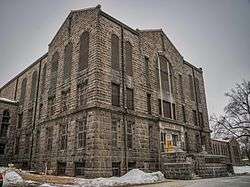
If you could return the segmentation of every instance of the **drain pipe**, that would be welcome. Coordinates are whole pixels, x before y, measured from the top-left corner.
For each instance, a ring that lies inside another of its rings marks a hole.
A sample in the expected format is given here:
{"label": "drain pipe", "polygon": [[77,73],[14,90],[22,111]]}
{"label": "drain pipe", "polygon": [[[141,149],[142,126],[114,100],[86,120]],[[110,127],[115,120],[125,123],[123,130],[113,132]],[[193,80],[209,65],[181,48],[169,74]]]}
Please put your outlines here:
{"label": "drain pipe", "polygon": [[125,73],[124,56],[124,29],[122,25],[121,28],[121,54],[122,76],[122,100],[123,114],[123,118],[124,136],[124,157],[125,171],[127,174],[128,170],[128,155],[127,150],[128,152],[127,143],[127,123],[126,119],[127,109],[125,106]]}
{"label": "drain pipe", "polygon": [[[161,111],[158,112],[161,112],[161,116],[162,118],[164,113],[163,104],[163,94],[162,89],[161,74],[161,67],[160,62],[159,53],[163,51],[157,51],[157,56],[158,70],[159,82],[160,92],[160,96],[161,102],[160,100],[161,106]],[[159,158],[158,156],[159,164],[159,170],[161,170],[161,128],[160,119],[159,122],[159,141],[160,139],[159,143],[160,141],[159,146]]]}

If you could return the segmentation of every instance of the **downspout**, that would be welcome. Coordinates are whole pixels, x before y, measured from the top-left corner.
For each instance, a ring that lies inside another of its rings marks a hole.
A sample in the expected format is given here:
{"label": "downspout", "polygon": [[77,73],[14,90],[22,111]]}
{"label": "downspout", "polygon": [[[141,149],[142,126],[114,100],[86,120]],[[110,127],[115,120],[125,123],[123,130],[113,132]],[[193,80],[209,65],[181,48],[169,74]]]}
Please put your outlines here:
{"label": "downspout", "polygon": [[121,28],[121,52],[122,70],[122,100],[123,114],[123,118],[124,136],[124,155],[125,171],[127,174],[128,170],[128,156],[127,149],[128,151],[127,144],[127,123],[126,119],[127,109],[125,106],[125,73],[124,56],[124,29],[122,25]]}
{"label": "downspout", "polygon": [[198,99],[197,92],[196,87],[197,89],[196,85],[196,81],[194,72],[194,68],[192,66],[192,71],[194,84],[195,98],[197,111],[196,115],[198,122],[198,124],[200,128],[199,132],[200,136],[200,143],[203,143],[201,142],[202,136],[202,131],[200,125],[199,114]]}
{"label": "downspout", "polygon": [[[160,92],[161,104],[161,117],[165,116],[162,114],[164,114],[163,103],[163,95],[162,88],[161,73],[161,68],[159,54],[160,51],[158,51],[157,54],[158,71],[159,81]],[[161,170],[161,128],[160,119],[159,121],[159,154],[158,158],[159,162],[159,170]]]}
{"label": "downspout", "polygon": [[38,75],[37,86],[36,91],[35,106],[33,116],[33,124],[32,126],[31,141],[30,155],[29,162],[29,170],[31,170],[32,157],[33,151],[34,136],[34,132],[36,124],[35,121],[36,123],[36,119],[37,107],[38,101],[39,87],[40,81],[41,67],[41,63],[42,59],[39,63],[39,68]]}

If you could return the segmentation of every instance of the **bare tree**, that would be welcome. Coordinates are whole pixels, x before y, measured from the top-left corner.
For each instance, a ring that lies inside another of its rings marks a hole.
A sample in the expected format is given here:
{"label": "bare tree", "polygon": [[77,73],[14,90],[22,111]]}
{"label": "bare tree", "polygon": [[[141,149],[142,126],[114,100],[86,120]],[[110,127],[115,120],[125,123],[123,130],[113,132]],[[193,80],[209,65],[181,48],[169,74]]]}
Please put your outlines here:
{"label": "bare tree", "polygon": [[228,104],[225,106],[224,111],[224,115],[217,116],[215,115],[211,116],[212,128],[215,137],[229,137],[233,136],[241,142],[248,158],[250,161],[250,104],[250,81],[245,81],[244,79],[241,84],[236,84],[235,88],[231,89],[229,93],[228,91],[225,95],[228,99]]}

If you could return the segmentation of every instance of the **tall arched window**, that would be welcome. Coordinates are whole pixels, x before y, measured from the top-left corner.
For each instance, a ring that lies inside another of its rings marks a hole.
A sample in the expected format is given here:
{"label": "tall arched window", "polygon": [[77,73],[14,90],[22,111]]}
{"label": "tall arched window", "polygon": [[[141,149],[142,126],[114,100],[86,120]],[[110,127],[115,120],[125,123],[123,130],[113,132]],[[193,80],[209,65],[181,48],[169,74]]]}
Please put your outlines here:
{"label": "tall arched window", "polygon": [[161,79],[161,83],[163,92],[169,92],[170,90],[169,80],[168,67],[168,61],[165,57],[161,56],[160,57],[160,65]]}
{"label": "tall arched window", "polygon": [[58,65],[59,56],[58,52],[55,52],[53,56],[52,55],[51,68],[51,73],[50,77],[51,75],[50,87],[53,92],[55,91],[57,83],[57,79]]}
{"label": "tall arched window", "polygon": [[20,104],[23,104],[25,99],[26,93],[27,78],[25,78],[22,80],[21,87],[21,91],[20,100]]}
{"label": "tall arched window", "polygon": [[44,93],[45,87],[46,76],[47,66],[45,63],[43,67],[42,78],[41,89],[41,93]]}
{"label": "tall arched window", "polygon": [[4,110],[3,113],[2,121],[1,125],[1,129],[0,136],[2,137],[6,137],[7,135],[8,127],[10,123],[10,114],[8,110]]}
{"label": "tall arched window", "polygon": [[34,101],[36,93],[35,95],[36,91],[37,83],[37,71],[34,71],[32,75],[31,91],[30,95],[30,99],[33,101]]}
{"label": "tall arched window", "polygon": [[171,91],[173,94],[174,92],[173,88],[174,89],[173,83],[174,85],[173,79],[174,75],[173,68],[171,63],[169,63],[169,72],[170,76],[169,74],[170,79],[170,83]]}
{"label": "tall arched window", "polygon": [[89,49],[89,33],[90,32],[87,31],[83,32],[80,38],[80,53],[79,66],[79,70],[82,70],[87,68],[88,66]]}
{"label": "tall arched window", "polygon": [[194,100],[194,89],[193,82],[193,78],[190,74],[189,77],[189,84],[190,94],[191,100]]}
{"label": "tall arched window", "polygon": [[195,83],[197,98],[199,103],[201,103],[201,97],[200,92],[200,88],[199,83],[200,85],[198,78],[195,78]]}
{"label": "tall arched window", "polygon": [[111,39],[111,57],[112,69],[114,69],[118,71],[119,71],[119,40],[118,36],[117,36],[114,34],[112,34]]}
{"label": "tall arched window", "polygon": [[130,42],[128,40],[125,45],[125,49],[126,65],[126,71],[127,75],[128,75],[132,76],[133,72],[132,71],[132,46]]}
{"label": "tall arched window", "polygon": [[71,42],[67,44],[64,51],[64,80],[68,79],[68,77],[69,79],[71,75],[72,63],[72,53],[73,47]]}

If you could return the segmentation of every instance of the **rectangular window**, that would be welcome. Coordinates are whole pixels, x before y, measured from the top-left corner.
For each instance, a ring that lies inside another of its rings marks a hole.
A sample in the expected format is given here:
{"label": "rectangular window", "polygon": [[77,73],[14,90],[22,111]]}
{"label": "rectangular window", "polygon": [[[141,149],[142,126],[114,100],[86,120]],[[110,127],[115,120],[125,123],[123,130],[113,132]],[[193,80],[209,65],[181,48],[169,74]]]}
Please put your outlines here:
{"label": "rectangular window", "polygon": [[136,168],[136,162],[128,162],[128,170],[131,170]]}
{"label": "rectangular window", "polygon": [[75,176],[84,176],[85,164],[85,162],[75,162]]}
{"label": "rectangular window", "polygon": [[163,100],[163,105],[164,117],[171,118],[171,106],[170,102],[164,101]]}
{"label": "rectangular window", "polygon": [[60,124],[60,134],[59,132],[60,136],[60,149],[62,150],[66,150],[67,148],[67,124]]}
{"label": "rectangular window", "polygon": [[132,136],[133,132],[133,127],[135,123],[134,119],[128,119],[127,122],[127,147],[130,149],[134,148],[133,147],[133,134]]}
{"label": "rectangular window", "polygon": [[66,168],[66,162],[57,162],[57,175],[62,176],[66,175],[65,174]]}
{"label": "rectangular window", "polygon": [[77,105],[78,107],[85,106],[86,106],[87,100],[86,93],[87,95],[87,86],[88,82],[86,79],[83,83],[79,83],[77,86]]}
{"label": "rectangular window", "polygon": [[184,96],[183,87],[183,83],[182,76],[183,75],[179,74],[179,93],[181,97],[182,101],[184,101]]}
{"label": "rectangular window", "polygon": [[84,148],[86,145],[86,119],[82,119],[78,121],[77,122],[77,147],[80,148]]}
{"label": "rectangular window", "polygon": [[159,115],[162,115],[162,108],[161,103],[161,99],[158,99],[158,103],[159,111]]}
{"label": "rectangular window", "polygon": [[28,114],[27,119],[28,117],[27,121],[29,125],[32,125],[33,115],[33,107],[29,109],[28,110]]}
{"label": "rectangular window", "polygon": [[189,82],[190,96],[191,100],[194,100],[194,91],[193,82],[193,78],[190,74],[189,77]]}
{"label": "rectangular window", "polygon": [[120,164],[121,166],[120,162],[112,162],[112,176],[117,176],[118,178],[121,174],[121,168]]}
{"label": "rectangular window", "polygon": [[173,146],[177,146],[178,139],[178,135],[174,134],[172,134],[172,136]]}
{"label": "rectangular window", "polygon": [[117,134],[118,120],[116,119],[112,119],[112,145],[113,147],[117,147]]}
{"label": "rectangular window", "polygon": [[49,152],[52,151],[53,137],[53,128],[51,127],[47,127],[46,131],[47,139],[47,146],[46,144],[47,148],[46,146],[47,149],[45,149]]}
{"label": "rectangular window", "polygon": [[29,153],[29,149],[30,141],[31,133],[27,133],[25,136],[25,154],[28,154]]}
{"label": "rectangular window", "polygon": [[14,153],[17,155],[19,152],[19,147],[20,137],[17,137],[15,141],[15,148]]}
{"label": "rectangular window", "polygon": [[182,105],[182,109],[183,121],[184,123],[188,122],[186,120],[186,114],[185,107],[186,106]]}
{"label": "rectangular window", "polygon": [[201,127],[205,127],[204,126],[203,113],[201,112],[199,112],[199,124]]}
{"label": "rectangular window", "polygon": [[145,74],[147,83],[149,83],[149,58],[145,56],[144,58],[145,60]]}
{"label": "rectangular window", "polygon": [[163,71],[161,71],[161,78],[162,88],[163,92],[169,92],[170,90],[169,86],[169,82],[168,73]]}
{"label": "rectangular window", "polygon": [[176,113],[175,104],[173,102],[172,105],[173,119],[177,120],[176,119]]}
{"label": "rectangular window", "polygon": [[50,116],[54,115],[55,111],[55,96],[51,97],[49,97],[48,100],[48,116]]}
{"label": "rectangular window", "polygon": [[149,145],[149,150],[153,151],[151,150],[153,150],[153,145],[154,147],[153,142],[153,138],[154,140],[153,133],[154,135],[153,131],[153,127],[152,124],[149,124],[148,127],[148,131]]}
{"label": "rectangular window", "polygon": [[151,94],[147,94],[147,106],[148,114],[151,114]]}
{"label": "rectangular window", "polygon": [[22,127],[23,119],[23,113],[24,112],[18,114],[18,128],[21,128]]}
{"label": "rectangular window", "polygon": [[116,106],[120,106],[120,85],[119,85],[112,83],[112,105]]}
{"label": "rectangular window", "polygon": [[198,79],[196,77],[195,80],[195,86],[197,97],[198,102],[201,103],[201,99],[200,88],[199,84],[200,84]]}
{"label": "rectangular window", "polygon": [[165,132],[161,132],[161,151],[164,152],[165,152],[165,148],[166,138],[166,133]]}
{"label": "rectangular window", "polygon": [[36,148],[35,146],[35,152],[38,153],[39,153],[40,149],[40,129],[37,129],[36,134],[36,146],[35,144]]}
{"label": "rectangular window", "polygon": [[70,94],[69,90],[65,91],[62,91],[61,96],[61,109],[62,113],[63,111],[67,111],[69,106],[68,107]]}
{"label": "rectangular window", "polygon": [[134,96],[133,89],[127,88],[126,87],[127,97],[127,108],[133,110],[134,108]]}
{"label": "rectangular window", "polygon": [[198,123],[197,119],[197,115],[196,110],[192,110],[193,122],[194,125],[198,125],[198,124],[197,121]]}
{"label": "rectangular window", "polygon": [[1,142],[0,147],[0,155],[4,155],[5,153],[5,144],[2,144]]}

